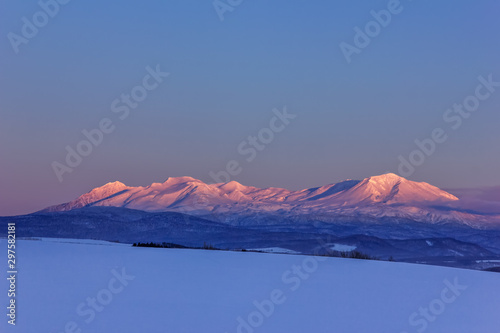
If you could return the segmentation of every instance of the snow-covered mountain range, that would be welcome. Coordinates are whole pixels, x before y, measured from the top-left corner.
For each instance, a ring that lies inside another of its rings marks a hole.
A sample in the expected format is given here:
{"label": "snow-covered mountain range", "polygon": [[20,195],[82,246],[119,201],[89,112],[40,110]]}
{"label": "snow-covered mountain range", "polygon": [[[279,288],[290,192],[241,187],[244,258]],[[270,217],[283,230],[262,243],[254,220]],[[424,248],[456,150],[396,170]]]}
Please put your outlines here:
{"label": "snow-covered mountain range", "polygon": [[500,259],[500,213],[496,208],[496,189],[480,190],[486,201],[467,190],[456,191],[457,196],[426,183],[413,182],[392,173],[359,180],[348,180],[320,187],[295,191],[279,188],[260,188],[245,186],[234,181],[226,183],[208,184],[190,177],[169,178],[164,182],[142,187],[132,187],[119,182],[113,182],[94,189],[70,202],[54,206],[33,214],[10,217],[0,217],[0,238],[6,235],[8,223],[16,222],[16,231],[24,237],[95,239],[128,243],[141,242],[174,243],[186,246],[199,247],[206,243],[225,249],[283,248],[304,254],[323,253],[329,248],[352,249],[379,258],[393,258],[397,260],[477,269],[492,268]]}
{"label": "snow-covered mountain range", "polygon": [[259,188],[243,185],[235,181],[226,183],[208,184],[190,177],[169,178],[163,183],[156,183],[143,187],[131,187],[117,181],[98,187],[70,202],[46,208],[45,212],[67,211],[85,207],[102,206],[119,207],[140,210],[148,212],[178,212],[202,217],[209,220],[238,225],[253,225],[306,222],[371,221],[386,219],[434,223],[455,222],[478,227],[498,224],[500,219],[499,215],[468,210],[461,207],[459,198],[428,183],[411,181],[394,174],[385,174],[360,180],[348,180],[320,187],[294,191],[278,188]]}

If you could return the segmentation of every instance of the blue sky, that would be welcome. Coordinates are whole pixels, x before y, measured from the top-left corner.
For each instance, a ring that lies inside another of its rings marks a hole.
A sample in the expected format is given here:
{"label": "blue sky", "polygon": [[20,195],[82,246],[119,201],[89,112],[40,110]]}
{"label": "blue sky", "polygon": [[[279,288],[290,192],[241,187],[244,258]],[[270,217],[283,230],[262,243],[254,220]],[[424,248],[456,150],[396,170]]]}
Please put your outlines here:
{"label": "blue sky", "polygon": [[[0,72],[0,215],[27,213],[54,204],[70,200],[94,187],[116,180],[135,186],[164,181],[167,177],[187,175],[212,183],[209,173],[224,170],[229,160],[237,161],[242,170],[231,178],[244,184],[265,187],[308,188],[347,179],[358,179],[387,172],[398,172],[400,155],[407,159],[417,147],[414,141],[428,139],[435,128],[443,128],[448,138],[407,177],[447,188],[499,185],[500,88],[480,104],[456,131],[442,119],[446,110],[474,93],[481,75],[500,82],[499,5],[497,1],[400,1],[400,13],[391,15],[391,21],[348,63],[339,46],[343,42],[354,45],[355,27],[363,29],[373,18],[371,11],[387,10],[389,1],[245,1],[224,14],[222,22],[211,1],[72,1],[59,7],[59,11],[15,52],[7,34],[22,36],[23,16],[30,20],[42,9],[36,1],[3,1],[0,27],[2,60]],[[115,127],[71,173],[64,173],[61,183],[53,170],[54,160],[64,164],[67,146],[74,147],[85,138],[81,131],[95,129],[103,118],[111,119]],[[296,116],[250,163],[236,148],[251,135],[257,135],[274,117],[273,109],[285,108]],[[111,109],[111,103],[142,83],[148,67],[158,66],[169,74],[123,121]]]}

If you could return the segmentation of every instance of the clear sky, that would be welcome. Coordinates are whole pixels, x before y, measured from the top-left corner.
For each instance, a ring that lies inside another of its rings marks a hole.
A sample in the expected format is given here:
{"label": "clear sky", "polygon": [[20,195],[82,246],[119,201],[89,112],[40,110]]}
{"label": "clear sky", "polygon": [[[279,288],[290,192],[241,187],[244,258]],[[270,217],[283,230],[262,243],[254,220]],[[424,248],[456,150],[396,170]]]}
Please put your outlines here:
{"label": "clear sky", "polygon": [[[71,1],[56,8],[53,0],[43,0],[53,17],[43,14],[37,0],[1,1],[0,33],[0,215],[28,213],[53,204],[69,201],[93,188],[117,179],[133,187],[163,181],[168,177],[188,175],[212,183],[210,172],[225,170],[229,160],[239,162],[229,168],[236,174],[230,178],[246,185],[295,189],[319,186],[347,179],[359,179],[387,172],[399,173],[400,155],[407,160],[418,147],[414,141],[429,139],[436,128],[442,129],[448,140],[436,143],[434,151],[406,177],[447,188],[500,185],[500,87],[479,87],[482,99],[475,98],[480,76],[500,83],[499,1],[402,1],[397,6],[386,1],[354,1],[244,0],[219,3],[219,14],[211,0],[141,1]],[[75,149],[85,138],[81,130],[93,130],[106,117],[114,131],[103,135],[102,142],[59,180],[54,171],[53,161],[66,165],[67,145]],[[466,100],[478,108],[457,119],[458,113],[446,113],[449,108]],[[273,108],[282,111],[285,106],[289,114],[297,115],[285,126],[274,120]],[[142,100],[128,108],[120,96],[133,92]],[[348,62],[340,45],[358,46]],[[356,26],[372,35],[355,41]],[[157,67],[168,76],[143,78]],[[373,9],[383,24],[374,22]],[[257,136],[255,147],[247,136]]]}

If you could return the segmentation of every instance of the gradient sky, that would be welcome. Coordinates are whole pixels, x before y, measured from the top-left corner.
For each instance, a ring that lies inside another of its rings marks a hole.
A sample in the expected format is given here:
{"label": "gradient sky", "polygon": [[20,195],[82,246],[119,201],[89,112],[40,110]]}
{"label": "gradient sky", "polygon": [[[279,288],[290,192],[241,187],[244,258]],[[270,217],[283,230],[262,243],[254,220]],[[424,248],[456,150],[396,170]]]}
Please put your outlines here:
{"label": "gradient sky", "polygon": [[[13,1],[1,0],[0,42],[0,215],[29,213],[53,204],[65,202],[109,181],[119,180],[131,186],[162,182],[170,176],[188,175],[212,183],[209,172],[222,170],[230,159],[239,161],[244,171],[232,178],[246,185],[295,189],[318,186],[346,179],[360,179],[389,171],[397,172],[399,155],[407,156],[416,148],[414,140],[427,138],[435,127],[443,127],[450,137],[408,178],[448,188],[499,185],[500,145],[500,87],[455,132],[443,120],[444,111],[474,93],[480,74],[500,81],[499,6],[498,1],[401,1],[402,10],[348,65],[339,47],[342,41],[353,45],[354,27],[364,27],[372,18],[369,11],[386,9],[388,1],[318,1],[260,0],[244,1],[220,21],[211,1],[191,0],[161,1],[73,1],[63,6],[16,55],[6,35],[10,32],[21,34],[23,15],[30,19],[40,8],[36,0]],[[65,174],[60,183],[51,168],[52,161],[64,162],[67,144],[73,147],[83,138],[82,130],[95,128],[103,117],[112,119],[117,128],[70,174]],[[147,66],[157,66],[171,75],[122,121],[109,109],[113,100],[142,82]],[[298,116],[249,164],[237,151],[237,146],[250,135],[254,135],[269,124],[273,108],[284,108]]]}

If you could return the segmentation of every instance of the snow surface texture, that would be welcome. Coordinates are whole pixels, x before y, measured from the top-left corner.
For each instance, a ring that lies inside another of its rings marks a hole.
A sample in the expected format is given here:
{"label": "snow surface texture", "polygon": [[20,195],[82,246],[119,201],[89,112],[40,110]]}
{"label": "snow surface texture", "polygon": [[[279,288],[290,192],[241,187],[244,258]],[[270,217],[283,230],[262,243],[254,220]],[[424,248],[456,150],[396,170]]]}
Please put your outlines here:
{"label": "snow surface texture", "polygon": [[[120,182],[113,182],[94,189],[71,202],[47,208],[45,211],[66,211],[89,206],[109,206],[127,208],[151,212],[160,212],[171,211],[191,214],[215,221],[240,224],[245,217],[252,217],[252,224],[256,223],[255,215],[269,214],[287,219],[305,216],[310,217],[314,220],[351,217],[378,218],[385,217],[410,219],[415,221],[432,223],[452,221],[474,226],[500,224],[500,215],[486,214],[461,209],[459,198],[428,183],[411,181],[393,174],[387,174],[367,178],[361,181],[349,180],[334,184],[297,191],[291,191],[280,188],[269,188],[263,189],[243,185],[233,180],[227,183],[207,184],[199,180],[189,177],[168,178],[164,183],[154,183],[145,187],[130,187]],[[268,223],[268,217],[263,217],[261,223]]]}
{"label": "snow surface texture", "polygon": [[[496,293],[500,288],[500,275],[493,273],[400,263],[290,255],[194,250],[139,248],[75,243],[20,240],[17,247],[18,269],[18,321],[15,329],[7,324],[6,315],[0,323],[0,332],[64,332],[66,325],[74,325],[83,332],[161,333],[170,332],[253,332],[292,333],[315,332],[370,333],[379,332],[412,333],[424,328],[421,332],[464,333],[498,333],[500,325],[500,299]],[[86,303],[94,298],[99,311],[93,309]],[[7,280],[1,279],[0,290],[8,290]],[[428,312],[429,320],[419,313],[420,308]],[[0,239],[0,248],[6,248],[6,239]],[[269,304],[272,300],[276,302],[273,311]],[[300,274],[294,272],[294,266],[300,268]],[[408,321],[412,317],[414,326]],[[77,307],[83,315],[77,314]]]}

